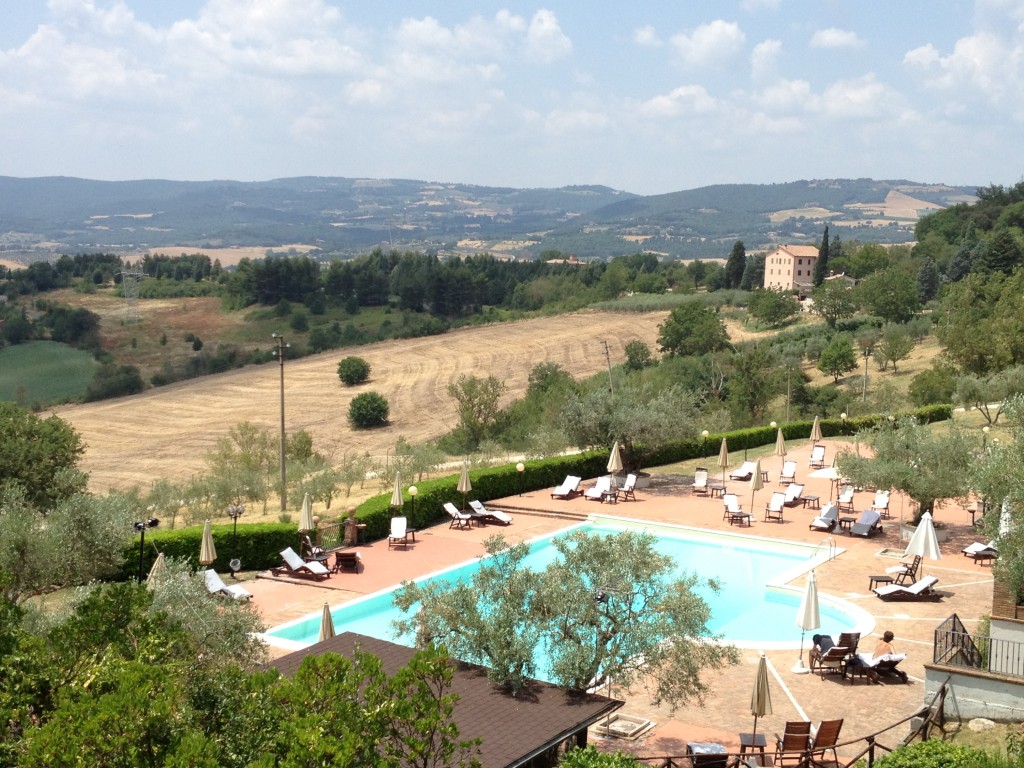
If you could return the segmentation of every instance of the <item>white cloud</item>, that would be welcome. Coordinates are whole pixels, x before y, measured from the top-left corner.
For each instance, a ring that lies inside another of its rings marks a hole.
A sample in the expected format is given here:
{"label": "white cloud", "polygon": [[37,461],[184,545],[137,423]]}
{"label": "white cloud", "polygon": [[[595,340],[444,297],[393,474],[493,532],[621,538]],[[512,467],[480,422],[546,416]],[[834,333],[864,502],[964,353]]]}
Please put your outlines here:
{"label": "white cloud", "polygon": [[527,50],[531,56],[543,62],[548,63],[568,55],[572,50],[572,42],[562,31],[554,13],[548,10],[539,10],[534,15],[530,23],[526,38]]}
{"label": "white cloud", "polygon": [[781,0],[743,0],[740,4],[742,9],[749,12],[757,11],[763,9],[773,11],[777,10],[780,6]]}
{"label": "white cloud", "polygon": [[952,97],[973,102],[976,92],[992,100],[1021,99],[1024,94],[1024,42],[1019,40],[1013,45],[993,33],[981,33],[959,39],[950,55],[943,57],[931,43],[905,53],[904,62],[910,69],[923,75],[925,85],[930,88],[949,92]]}
{"label": "white cloud", "polygon": [[716,20],[696,27],[689,35],[681,33],[673,36],[671,41],[685,62],[695,66],[709,66],[732,58],[741,51],[745,43],[745,35],[737,23]]}
{"label": "white cloud", "polygon": [[811,48],[838,49],[858,49],[863,47],[864,43],[855,32],[839,29],[834,27],[816,31],[811,37],[810,44]]}
{"label": "white cloud", "polygon": [[819,108],[821,113],[829,117],[839,119],[868,119],[872,118],[885,119],[898,111],[898,103],[901,99],[896,92],[880,81],[872,73],[858,78],[836,82],[828,87],[821,96]]}
{"label": "white cloud", "polygon": [[654,27],[650,25],[646,25],[641,27],[636,28],[633,32],[632,38],[635,43],[643,47],[659,47],[663,44]]}
{"label": "white cloud", "polygon": [[676,88],[667,94],[659,95],[647,100],[641,104],[641,111],[646,115],[654,117],[674,117],[692,115],[706,115],[715,112],[720,105],[707,91],[703,86],[690,84]]}
{"label": "white cloud", "polygon": [[775,39],[769,39],[757,44],[753,49],[750,57],[752,73],[755,78],[761,78],[774,71],[776,63],[782,51],[782,41]]}
{"label": "white cloud", "polygon": [[590,109],[579,108],[575,109],[561,109],[552,111],[545,120],[545,130],[551,134],[572,136],[581,132],[589,132],[603,129],[609,125],[610,120],[607,114]]}
{"label": "white cloud", "polygon": [[813,96],[809,82],[804,80],[779,80],[764,88],[753,97],[753,102],[765,110],[773,113],[801,111],[807,108],[812,102]]}

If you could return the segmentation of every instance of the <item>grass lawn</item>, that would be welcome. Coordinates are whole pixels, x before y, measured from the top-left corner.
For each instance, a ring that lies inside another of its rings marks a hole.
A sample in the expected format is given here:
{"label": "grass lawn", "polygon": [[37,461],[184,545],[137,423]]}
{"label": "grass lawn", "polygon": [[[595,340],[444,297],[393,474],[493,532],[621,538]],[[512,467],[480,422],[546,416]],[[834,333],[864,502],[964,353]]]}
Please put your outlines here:
{"label": "grass lawn", "polygon": [[13,401],[25,406],[38,402],[46,404],[75,400],[83,395],[99,366],[90,353],[72,348],[66,345],[48,341],[35,341],[0,349],[0,400]]}

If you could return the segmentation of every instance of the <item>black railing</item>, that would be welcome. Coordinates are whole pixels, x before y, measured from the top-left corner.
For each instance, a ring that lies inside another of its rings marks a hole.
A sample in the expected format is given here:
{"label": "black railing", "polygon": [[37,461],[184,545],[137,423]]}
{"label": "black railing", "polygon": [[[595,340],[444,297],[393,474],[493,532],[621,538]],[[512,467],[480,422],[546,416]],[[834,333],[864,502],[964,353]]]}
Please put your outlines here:
{"label": "black railing", "polygon": [[943,665],[971,669],[1009,676],[1024,678],[1024,643],[996,638],[984,635],[970,635],[955,613],[935,630],[932,662]]}

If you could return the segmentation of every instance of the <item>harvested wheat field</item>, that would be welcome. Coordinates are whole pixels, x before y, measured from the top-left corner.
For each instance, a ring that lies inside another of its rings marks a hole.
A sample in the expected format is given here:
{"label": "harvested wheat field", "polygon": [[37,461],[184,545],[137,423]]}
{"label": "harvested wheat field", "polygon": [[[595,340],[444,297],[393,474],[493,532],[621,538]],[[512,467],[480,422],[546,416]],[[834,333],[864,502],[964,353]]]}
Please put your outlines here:
{"label": "harvested wheat field", "polygon": [[[308,430],[319,452],[335,457],[354,452],[383,456],[401,436],[416,444],[447,433],[457,422],[454,404],[446,389],[460,374],[496,377],[507,384],[506,402],[524,395],[530,370],[541,362],[557,363],[578,378],[607,369],[603,342],[607,342],[613,365],[623,361],[625,344],[639,339],[655,350],[658,327],[668,313],[622,313],[587,311],[569,315],[463,329],[441,336],[391,341],[288,361],[284,365],[286,430]],[[182,482],[205,468],[205,458],[233,425],[246,421],[277,431],[280,423],[280,365],[271,363],[153,389],[135,396],[56,409],[82,436],[87,448],[81,466],[90,476],[90,488],[97,491],[136,486],[145,488],[160,477]],[[389,400],[391,425],[376,430],[352,431],[346,421],[351,398],[365,391],[377,391]],[[350,353],[364,358],[372,365],[371,381],[358,387],[344,388],[336,375],[339,360]]]}

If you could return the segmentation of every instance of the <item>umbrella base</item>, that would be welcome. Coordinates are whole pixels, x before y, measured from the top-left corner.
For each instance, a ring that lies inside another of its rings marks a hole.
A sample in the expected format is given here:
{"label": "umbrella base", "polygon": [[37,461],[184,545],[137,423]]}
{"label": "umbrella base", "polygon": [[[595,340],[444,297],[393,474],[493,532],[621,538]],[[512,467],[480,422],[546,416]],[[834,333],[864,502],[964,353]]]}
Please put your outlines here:
{"label": "umbrella base", "polygon": [[807,674],[810,670],[806,667],[804,665],[802,658],[800,658],[796,664],[790,669],[791,673],[796,674]]}

